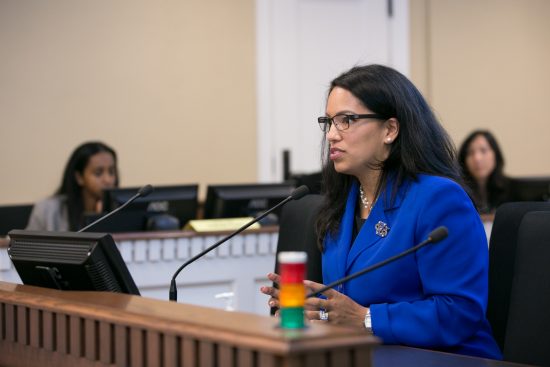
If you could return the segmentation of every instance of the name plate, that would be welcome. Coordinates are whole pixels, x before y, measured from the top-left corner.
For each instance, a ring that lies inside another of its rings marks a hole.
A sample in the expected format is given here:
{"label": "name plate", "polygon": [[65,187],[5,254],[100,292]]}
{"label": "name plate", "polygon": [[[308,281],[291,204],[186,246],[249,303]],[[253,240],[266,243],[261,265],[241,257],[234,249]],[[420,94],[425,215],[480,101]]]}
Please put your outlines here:
{"label": "name plate", "polygon": [[[227,231],[233,231],[238,229],[254,219],[253,217],[240,217],[238,218],[228,218],[212,219],[192,220],[188,222],[184,228],[184,230],[193,230],[197,232],[204,232]],[[255,223],[247,229],[259,229],[260,227],[259,223]]]}

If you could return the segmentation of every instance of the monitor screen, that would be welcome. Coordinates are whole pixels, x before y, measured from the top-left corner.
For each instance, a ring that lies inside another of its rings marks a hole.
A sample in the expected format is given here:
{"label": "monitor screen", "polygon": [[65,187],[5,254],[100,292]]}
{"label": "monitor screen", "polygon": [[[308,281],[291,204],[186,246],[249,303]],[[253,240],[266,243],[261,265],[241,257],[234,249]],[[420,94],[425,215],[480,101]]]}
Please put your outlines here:
{"label": "monitor screen", "polygon": [[10,240],[8,254],[24,284],[63,290],[96,291],[107,291],[140,295],[139,292],[110,234],[99,233],[56,232],[38,231],[13,230],[9,232]]}
{"label": "monitor screen", "polygon": [[[286,183],[279,183],[275,184],[243,184],[221,185],[209,185],[207,189],[207,195],[203,215],[205,219],[220,218],[243,217],[255,217],[277,204],[289,196],[295,188],[294,184]],[[268,216],[262,224],[277,224],[280,211],[280,207],[272,216]]]}
{"label": "monitor screen", "polygon": [[[137,231],[160,228],[150,228],[151,219],[156,217],[158,219],[160,215],[168,215],[178,220],[175,225],[178,229],[185,225],[188,221],[197,218],[198,200],[198,184],[191,185],[157,186],[154,189],[148,196],[139,198],[119,213],[90,229],[92,231],[96,231],[101,230],[105,232]],[[109,212],[115,209],[124,203],[139,191],[139,187],[132,188],[117,188],[104,191],[103,208],[104,212]]]}
{"label": "monitor screen", "polygon": [[6,236],[9,231],[13,229],[23,229],[27,226],[33,207],[32,203],[27,205],[14,205],[0,206],[0,236]]}
{"label": "monitor screen", "polygon": [[310,194],[321,194],[323,187],[323,181],[322,172],[317,172],[306,174],[298,174],[290,176],[289,181],[293,182],[297,188],[298,187],[304,185],[308,187]]}
{"label": "monitor screen", "polygon": [[511,179],[511,196],[514,201],[546,201],[550,200],[550,177],[519,177]]}

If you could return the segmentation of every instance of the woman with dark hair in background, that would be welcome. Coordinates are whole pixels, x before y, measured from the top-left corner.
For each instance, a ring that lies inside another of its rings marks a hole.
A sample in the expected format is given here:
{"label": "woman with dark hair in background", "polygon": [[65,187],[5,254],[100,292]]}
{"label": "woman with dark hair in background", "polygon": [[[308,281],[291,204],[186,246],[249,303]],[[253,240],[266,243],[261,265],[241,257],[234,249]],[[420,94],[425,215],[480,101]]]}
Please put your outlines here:
{"label": "woman with dark hair in background", "polygon": [[[486,237],[482,223],[471,200],[462,187],[460,171],[455,150],[447,134],[420,93],[406,77],[390,68],[378,64],[353,68],[331,81],[325,115],[317,120],[325,133],[324,160],[324,201],[317,220],[317,227],[322,253],[323,283],[328,284],[407,250],[427,238],[434,229],[440,226],[448,227],[448,237],[437,244],[425,247],[410,255],[323,293],[324,298],[307,298],[306,318],[362,329],[379,337],[387,344],[398,344],[482,357],[500,359],[501,355],[485,316],[488,290],[488,251]],[[260,291],[271,296],[269,306],[279,307],[279,293],[275,287],[262,287]],[[306,281],[306,287],[315,292],[322,288],[322,284]],[[279,275],[270,273],[268,279],[278,283]]]}
{"label": "woman with dark hair in background", "polygon": [[510,184],[509,179],[503,174],[504,159],[498,144],[494,136],[488,130],[475,130],[465,140],[461,146],[459,152],[459,162],[461,166],[464,178],[470,190],[479,213],[485,217],[494,215],[497,207],[510,199]]}
{"label": "woman with dark hair in background", "polygon": [[103,190],[118,187],[117,155],[113,149],[101,142],[86,142],[74,150],[66,165],[60,186],[53,196],[39,202],[35,204],[26,229],[31,230],[66,231],[75,231],[84,226],[84,213],[100,213],[102,209],[101,205],[103,194]]}

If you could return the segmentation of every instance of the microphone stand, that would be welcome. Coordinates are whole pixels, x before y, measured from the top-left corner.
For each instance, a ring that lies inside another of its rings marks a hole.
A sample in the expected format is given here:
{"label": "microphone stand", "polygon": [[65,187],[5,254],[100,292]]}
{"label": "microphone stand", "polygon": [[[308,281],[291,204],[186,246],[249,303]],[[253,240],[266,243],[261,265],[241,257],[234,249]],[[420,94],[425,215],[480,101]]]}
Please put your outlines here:
{"label": "microphone stand", "polygon": [[105,215],[99,218],[81,229],[77,231],[77,233],[84,232],[98,223],[108,218],[116,213],[120,211],[130,204],[135,200],[140,197],[144,197],[148,195],[153,191],[153,187],[151,185],[147,185],[138,190],[138,192],[122,205]]}
{"label": "microphone stand", "polygon": [[304,185],[296,189],[292,194],[276,205],[244,225],[234,232],[215,243],[203,251],[193,257],[180,266],[174,274],[171,280],[169,294],[169,301],[177,301],[177,291],[176,278],[183,269],[195,261],[221,245],[223,243],[229,240],[266,216],[278,208],[290,201],[299,199],[308,193],[309,189]]}

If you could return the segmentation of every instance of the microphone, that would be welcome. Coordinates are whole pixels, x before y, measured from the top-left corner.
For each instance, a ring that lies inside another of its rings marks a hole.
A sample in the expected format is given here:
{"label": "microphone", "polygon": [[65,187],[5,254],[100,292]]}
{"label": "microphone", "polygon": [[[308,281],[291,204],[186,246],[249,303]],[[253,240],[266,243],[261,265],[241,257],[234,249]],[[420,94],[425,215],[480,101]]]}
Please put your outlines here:
{"label": "microphone", "polygon": [[85,231],[113,215],[119,211],[123,209],[130,204],[135,200],[140,197],[144,197],[149,195],[153,191],[153,187],[149,184],[137,190],[139,191],[123,204],[112,211],[94,221],[81,229],[77,231],[77,233]]}
{"label": "microphone", "polygon": [[176,278],[178,275],[184,268],[216,248],[244,230],[253,224],[257,222],[275,210],[292,200],[298,200],[309,193],[309,187],[302,185],[294,190],[289,196],[277,204],[238,229],[234,232],[222,239],[187,261],[179,267],[172,277],[169,292],[169,301],[177,301],[177,293]]}
{"label": "microphone", "polygon": [[448,229],[444,226],[440,226],[429,233],[427,239],[426,239],[417,245],[387,259],[372,265],[362,270],[333,282],[329,284],[317,291],[306,295],[306,298],[316,296],[332,288],[364,274],[370,272],[416,251],[428,244],[432,243],[436,243],[447,237],[448,233]]}

